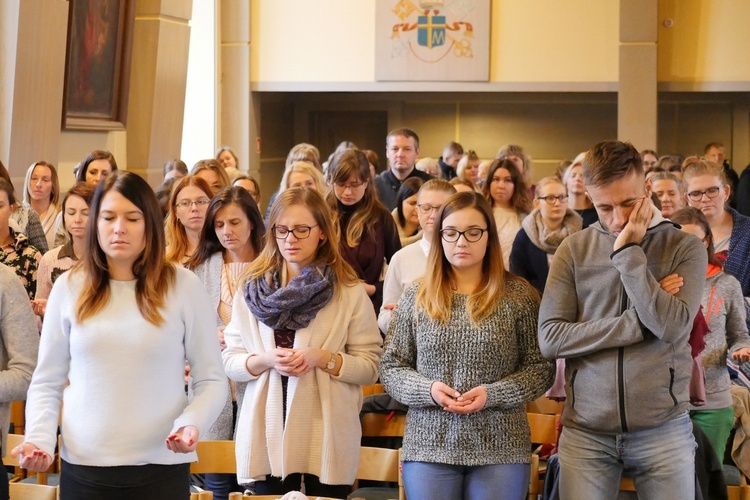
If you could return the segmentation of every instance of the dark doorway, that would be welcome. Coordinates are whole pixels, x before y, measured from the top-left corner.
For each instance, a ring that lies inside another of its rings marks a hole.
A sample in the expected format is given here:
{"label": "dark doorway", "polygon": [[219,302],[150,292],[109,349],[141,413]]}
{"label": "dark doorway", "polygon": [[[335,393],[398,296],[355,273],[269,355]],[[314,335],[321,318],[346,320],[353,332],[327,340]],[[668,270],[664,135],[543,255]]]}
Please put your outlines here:
{"label": "dark doorway", "polygon": [[342,141],[351,141],[361,149],[372,149],[379,155],[381,170],[385,162],[385,139],[387,134],[388,118],[386,111],[316,111],[310,113],[310,141],[317,146],[321,153],[321,161],[325,161],[328,157]]}

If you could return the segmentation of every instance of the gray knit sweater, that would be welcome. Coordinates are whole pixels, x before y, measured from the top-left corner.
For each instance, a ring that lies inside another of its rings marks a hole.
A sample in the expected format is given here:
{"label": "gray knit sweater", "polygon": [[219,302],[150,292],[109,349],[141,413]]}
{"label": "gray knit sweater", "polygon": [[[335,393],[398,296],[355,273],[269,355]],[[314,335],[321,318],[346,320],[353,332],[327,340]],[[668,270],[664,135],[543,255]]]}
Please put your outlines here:
{"label": "gray knit sweater", "polygon": [[[403,460],[470,466],[494,464],[527,463],[530,458],[529,430],[524,405],[538,397],[552,384],[554,364],[541,356],[537,342],[538,297],[527,282],[513,279],[507,282],[507,294],[498,304],[494,312],[475,326],[471,323],[467,307],[467,295],[453,294],[452,310],[448,322],[441,324],[421,310],[415,312],[415,298],[420,282],[408,287],[394,312],[385,344],[385,351],[381,364],[381,379],[389,394],[409,407],[403,444]],[[488,399],[485,408],[474,414],[460,415],[447,412],[437,405],[430,395],[430,387],[434,381],[440,381],[463,393],[479,385],[486,387]]]}

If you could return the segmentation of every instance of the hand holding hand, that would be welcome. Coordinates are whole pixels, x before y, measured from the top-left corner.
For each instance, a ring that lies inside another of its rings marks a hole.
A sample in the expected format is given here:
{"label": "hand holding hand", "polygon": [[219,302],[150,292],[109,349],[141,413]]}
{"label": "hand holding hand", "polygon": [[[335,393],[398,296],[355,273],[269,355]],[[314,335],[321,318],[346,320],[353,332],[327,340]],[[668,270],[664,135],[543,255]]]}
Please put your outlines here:
{"label": "hand holding hand", "polygon": [[461,395],[458,391],[443,383],[438,381],[432,383],[430,390],[430,395],[436,403],[444,409],[457,402],[457,398]]}
{"label": "hand holding hand", "polygon": [[677,274],[672,274],[663,278],[659,283],[661,288],[669,294],[674,295],[679,292],[679,291],[684,284],[684,279]]}
{"label": "hand holding hand", "polygon": [[42,451],[33,444],[27,442],[15,447],[11,451],[11,457],[15,458],[19,458],[20,467],[35,472],[44,472],[48,470],[51,465],[53,460],[50,455]]}
{"label": "hand holding hand", "polygon": [[487,394],[485,386],[478,386],[459,396],[456,400],[456,404],[445,407],[446,411],[461,414],[475,413],[483,409],[487,401]]}
{"label": "hand holding hand", "polygon": [[308,373],[313,367],[307,361],[301,350],[300,351],[292,349],[277,349],[274,351],[284,351],[276,357],[273,368],[282,375],[287,376],[300,377]]}
{"label": "hand holding hand", "polygon": [[735,351],[732,355],[733,359],[739,362],[745,362],[750,361],[750,348],[742,348]]}
{"label": "hand holding hand", "polygon": [[643,196],[635,202],[627,223],[617,237],[614,246],[614,251],[628,244],[633,243],[640,244],[645,234],[652,217],[652,210],[653,205],[647,196]]}
{"label": "hand holding hand", "polygon": [[167,448],[175,453],[186,453],[195,451],[199,435],[198,429],[192,425],[188,425],[179,429],[174,433],[170,434],[165,440]]}

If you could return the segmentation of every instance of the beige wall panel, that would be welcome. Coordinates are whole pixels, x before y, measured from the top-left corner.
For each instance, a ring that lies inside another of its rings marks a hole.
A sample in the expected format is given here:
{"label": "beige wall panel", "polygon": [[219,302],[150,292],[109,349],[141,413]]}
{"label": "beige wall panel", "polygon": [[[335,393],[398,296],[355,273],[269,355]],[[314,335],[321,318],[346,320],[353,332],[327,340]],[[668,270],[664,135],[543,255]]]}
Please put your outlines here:
{"label": "beige wall panel", "polygon": [[[699,81],[719,82],[750,81],[750,64],[747,64],[747,54],[750,47],[750,31],[747,24],[750,19],[750,2],[733,0],[659,0],[659,42],[658,81],[691,82]],[[671,27],[666,27],[664,23],[667,19],[672,22]]]}
{"label": "beige wall panel", "polygon": [[477,104],[465,103],[461,105],[461,129],[462,145],[466,148],[475,149],[480,156],[486,158],[493,158],[501,146],[511,143],[522,145],[535,162],[556,162],[563,159],[569,159],[600,141],[614,138],[616,133],[616,106],[615,102],[559,103],[518,102],[520,103]]}
{"label": "beige wall panel", "polygon": [[[395,125],[396,127],[403,126],[413,128],[420,138],[420,156],[429,157],[437,158],[441,156],[443,148],[448,142],[455,140],[462,142],[463,138],[458,135],[457,122],[457,108],[455,103],[419,103],[406,101],[404,105],[403,112],[403,123]],[[380,155],[383,162],[381,167],[385,168],[388,160],[384,158],[385,148],[384,143],[382,151],[375,151]]]}
{"label": "beige wall panel", "polygon": [[162,16],[173,17],[179,20],[190,19],[192,12],[192,0],[131,0],[136,2],[136,16],[144,16],[148,15],[153,16]]}
{"label": "beige wall panel", "polygon": [[656,64],[657,50],[656,44],[623,44],[620,49],[620,82],[618,94],[618,125],[617,138],[623,141],[632,142],[637,149],[653,149],[657,143],[656,129],[657,111]]}
{"label": "beige wall panel", "polygon": [[221,122],[219,141],[222,145],[227,145],[233,148],[239,159],[239,165],[242,170],[247,170],[250,164],[250,148],[255,148],[255,141],[253,137],[251,145],[249,125],[250,115],[249,66],[250,49],[248,45],[222,45],[220,51],[221,56],[222,76],[219,82],[221,89],[221,104],[219,118]]}
{"label": "beige wall panel", "polygon": [[11,141],[13,100],[15,84],[17,39],[18,35],[19,0],[0,1],[0,66],[1,70],[0,75],[0,161],[7,166],[9,161]]}
{"label": "beige wall panel", "polygon": [[220,23],[220,39],[222,43],[245,43],[250,41],[250,11],[251,9],[249,0],[221,0],[219,5]]}
{"label": "beige wall panel", "polygon": [[65,52],[68,7],[67,2],[44,2],[37,0],[21,3],[17,19],[17,35],[15,61],[11,56],[7,62],[12,66],[3,66],[3,73],[6,67],[16,66],[9,73],[14,79],[7,83],[12,85],[12,105],[4,111],[11,114],[10,139],[8,146],[7,165],[12,175],[23,175],[30,164],[43,159],[56,165],[58,160],[60,127],[62,112]]}
{"label": "beige wall panel", "polygon": [[[491,6],[491,59],[490,80],[502,82],[612,82],[618,79],[617,55],[619,23],[619,3],[615,1],[589,0],[570,0],[563,2],[552,2],[548,0],[493,0]],[[301,2],[297,0],[252,0],[252,81],[258,82],[374,82],[375,0],[318,0],[314,2]]]}
{"label": "beige wall panel", "polygon": [[620,30],[619,37],[621,42],[657,42],[657,26],[658,2],[651,0],[620,0]]}
{"label": "beige wall panel", "polygon": [[185,96],[185,82],[187,71],[187,58],[189,42],[189,28],[186,21],[176,22],[145,18],[136,19],[134,47],[135,58],[131,78],[131,93],[128,112],[128,169],[135,171],[147,178],[152,185],[160,183],[163,164],[166,160],[180,156]]}
{"label": "beige wall panel", "polygon": [[663,154],[679,153],[685,156],[694,154],[702,155],[704,146],[710,142],[722,142],[725,146],[725,152],[728,158],[732,158],[732,147],[733,105],[729,102],[686,102],[672,102],[663,104],[659,106],[660,115],[659,120],[665,122],[661,128],[658,153]]}

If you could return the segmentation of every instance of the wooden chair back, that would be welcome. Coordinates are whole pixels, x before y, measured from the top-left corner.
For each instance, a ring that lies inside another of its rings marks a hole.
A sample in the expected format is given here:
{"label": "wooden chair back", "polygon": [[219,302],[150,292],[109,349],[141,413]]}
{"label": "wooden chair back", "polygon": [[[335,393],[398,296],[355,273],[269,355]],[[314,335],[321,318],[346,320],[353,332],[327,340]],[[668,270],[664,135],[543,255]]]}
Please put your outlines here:
{"label": "wooden chair back", "polygon": [[362,416],[362,433],[363,437],[403,437],[406,418],[407,415],[395,413],[390,414],[380,413],[364,413]]}
{"label": "wooden chair back", "polygon": [[[560,416],[553,414],[527,413],[527,417],[531,432],[531,442],[533,445],[554,444],[557,442],[557,426]],[[528,500],[536,500],[538,495],[542,494],[544,480],[541,476],[540,459],[536,453],[532,453],[531,459],[530,476],[530,482],[528,496]]]}
{"label": "wooden chair back", "polygon": [[190,464],[190,473],[195,474],[215,473],[218,474],[236,474],[235,442],[228,440],[207,440],[198,442],[196,450],[198,457],[198,461]]}
{"label": "wooden chair back", "polygon": [[58,496],[58,488],[54,486],[43,485],[30,483],[15,482],[9,484],[9,500],[56,500]]}

